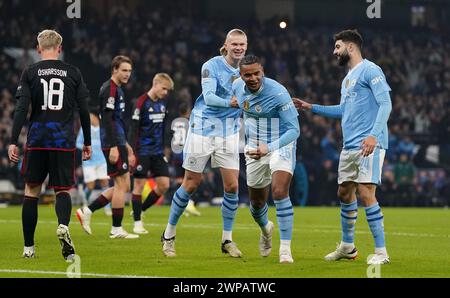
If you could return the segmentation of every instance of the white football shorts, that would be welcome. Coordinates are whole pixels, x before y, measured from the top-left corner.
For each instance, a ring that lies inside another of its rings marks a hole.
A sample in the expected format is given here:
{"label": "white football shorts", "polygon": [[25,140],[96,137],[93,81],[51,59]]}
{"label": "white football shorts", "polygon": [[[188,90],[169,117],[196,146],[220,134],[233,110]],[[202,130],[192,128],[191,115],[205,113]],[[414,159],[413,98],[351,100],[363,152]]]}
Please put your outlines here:
{"label": "white football shorts", "polygon": [[380,184],[381,182],[382,168],[385,156],[385,149],[375,148],[373,152],[369,156],[365,157],[362,156],[362,150],[342,150],[340,156],[338,172],[338,184],[349,181],[357,183],[365,183]]}
{"label": "white football shorts", "polygon": [[82,167],[84,178],[84,182],[86,183],[93,182],[97,180],[105,180],[109,179],[109,177],[107,173],[107,164],[106,163],[102,164],[93,166],[84,166]]}
{"label": "white football shorts", "polygon": [[246,155],[247,183],[248,186],[257,189],[264,188],[272,183],[272,174],[276,171],[282,171],[287,172],[293,175],[296,161],[296,148],[295,141],[270,153],[258,160],[252,159]]}
{"label": "white football shorts", "polygon": [[224,137],[212,136],[205,136],[193,133],[189,130],[184,148],[183,149],[183,168],[190,171],[198,173],[202,173],[209,159],[211,158],[211,166],[214,168],[222,168],[239,170],[239,133],[238,133]]}

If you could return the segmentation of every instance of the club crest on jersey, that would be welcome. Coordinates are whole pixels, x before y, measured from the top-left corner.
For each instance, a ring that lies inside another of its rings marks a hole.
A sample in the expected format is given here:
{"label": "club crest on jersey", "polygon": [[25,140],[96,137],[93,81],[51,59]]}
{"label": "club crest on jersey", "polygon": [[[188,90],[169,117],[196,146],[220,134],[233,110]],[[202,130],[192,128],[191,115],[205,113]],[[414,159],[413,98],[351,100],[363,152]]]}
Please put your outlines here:
{"label": "club crest on jersey", "polygon": [[136,171],[142,171],[143,169],[142,165],[138,165],[136,169],[138,170]]}
{"label": "club crest on jersey", "polygon": [[114,109],[115,103],[115,98],[113,97],[109,97],[107,101],[106,107],[112,109]]}
{"label": "club crest on jersey", "polygon": [[133,120],[139,120],[140,118],[140,114],[139,109],[135,109],[134,113],[132,117]]}
{"label": "club crest on jersey", "polygon": [[258,113],[261,113],[262,111],[262,107],[260,105],[256,105],[255,107],[255,111]]}
{"label": "club crest on jersey", "polygon": [[151,112],[155,111],[154,110],[151,106],[148,111]]}
{"label": "club crest on jersey", "polygon": [[165,110],[165,106],[161,106],[161,112],[164,113],[166,109]]}
{"label": "club crest on jersey", "polygon": [[128,167],[126,163],[123,163],[122,168],[125,170],[127,170]]}
{"label": "club crest on jersey", "polygon": [[244,110],[247,110],[248,112],[250,105],[250,104],[248,100],[246,101],[244,101],[243,106]]}

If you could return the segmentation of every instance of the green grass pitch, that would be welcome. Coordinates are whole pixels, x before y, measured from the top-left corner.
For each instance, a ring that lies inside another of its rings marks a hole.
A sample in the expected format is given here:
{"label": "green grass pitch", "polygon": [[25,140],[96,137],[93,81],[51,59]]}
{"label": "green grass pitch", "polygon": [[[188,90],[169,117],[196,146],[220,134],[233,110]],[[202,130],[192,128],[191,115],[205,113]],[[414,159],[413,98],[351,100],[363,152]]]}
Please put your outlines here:
{"label": "green grass pitch", "polygon": [[[279,235],[277,228],[274,233],[273,250],[270,257],[260,258],[258,250],[259,229],[254,222],[247,208],[239,208],[232,237],[243,253],[243,258],[234,259],[221,253],[220,246],[222,225],[220,207],[199,208],[203,215],[199,217],[182,217],[177,227],[177,257],[169,259],[163,256],[161,250],[160,236],[166,224],[169,210],[167,206],[155,206],[146,212],[144,222],[150,233],[135,240],[108,239],[111,221],[101,209],[93,215],[92,224],[93,235],[85,235],[73,212],[70,228],[72,236],[80,261],[81,277],[105,277],[128,276],[163,277],[268,277],[358,277],[363,278],[367,276],[366,257],[373,252],[373,241],[362,209],[359,210],[359,216],[356,226],[356,244],[359,250],[359,257],[353,261],[325,262],[323,256],[333,250],[341,235],[340,228],[339,207],[295,208],[295,213],[292,250],[295,264],[278,264]],[[381,266],[380,277],[450,277],[450,209],[383,208],[387,245],[392,263]],[[23,245],[20,207],[10,207],[0,210],[0,277],[64,277],[69,264],[62,258],[56,236],[56,217],[53,206],[41,205],[39,209],[39,218],[36,234],[36,259],[21,259]],[[130,233],[132,229],[132,219],[129,213],[131,209],[127,207],[125,211],[124,226]],[[275,209],[271,206],[268,217],[276,224]]]}

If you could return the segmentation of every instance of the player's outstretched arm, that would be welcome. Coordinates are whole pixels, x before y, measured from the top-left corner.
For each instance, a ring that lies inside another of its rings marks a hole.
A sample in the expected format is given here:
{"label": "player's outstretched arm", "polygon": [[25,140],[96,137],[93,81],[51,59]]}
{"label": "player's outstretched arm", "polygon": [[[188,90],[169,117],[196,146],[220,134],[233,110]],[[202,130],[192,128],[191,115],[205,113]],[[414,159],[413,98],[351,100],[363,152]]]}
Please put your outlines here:
{"label": "player's outstretched arm", "polygon": [[338,119],[342,118],[342,110],[341,105],[334,105],[328,106],[313,104],[311,104],[303,100],[296,98],[292,98],[293,101],[295,106],[298,111],[312,111],[312,112],[326,117],[333,118],[338,118]]}
{"label": "player's outstretched arm", "polygon": [[311,111],[313,105],[305,101],[298,98],[292,98],[292,100],[296,109],[299,111]]}

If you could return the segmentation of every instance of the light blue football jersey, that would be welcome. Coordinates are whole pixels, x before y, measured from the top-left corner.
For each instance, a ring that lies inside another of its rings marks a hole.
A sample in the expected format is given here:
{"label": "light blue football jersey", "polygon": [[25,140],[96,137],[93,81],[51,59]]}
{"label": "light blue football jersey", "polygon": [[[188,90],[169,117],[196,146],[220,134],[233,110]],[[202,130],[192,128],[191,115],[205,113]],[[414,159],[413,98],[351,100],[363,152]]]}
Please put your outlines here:
{"label": "light blue football jersey", "polygon": [[[370,133],[375,123],[379,106],[375,97],[386,91],[392,91],[387,82],[384,74],[380,67],[365,58],[361,63],[351,70],[342,81],[341,92],[342,126],[344,145],[344,149],[352,150],[353,149],[360,149],[361,143]],[[388,149],[388,129],[386,123],[377,137],[379,147],[383,149]]]}
{"label": "light blue football jersey", "polygon": [[[218,136],[223,137],[237,133],[239,130],[239,120],[241,113],[240,109],[230,107],[232,95],[232,87],[233,81],[239,78],[239,69],[229,65],[223,56],[215,56],[202,65],[202,94],[197,98],[189,120],[191,132],[206,136]],[[214,99],[213,103],[207,100],[212,97]]]}
{"label": "light blue football jersey", "polygon": [[[103,164],[107,164],[104,156],[102,150],[100,135],[100,127],[96,127],[91,125],[90,130],[91,128],[91,140],[92,154],[90,159],[82,162],[82,166],[97,166]],[[78,149],[82,149],[84,142],[84,138],[82,130],[80,128],[77,138],[76,142],[76,146]]]}
{"label": "light blue football jersey", "polygon": [[268,144],[269,151],[273,151],[279,148],[283,147],[296,140],[300,134],[300,128],[298,120],[298,113],[286,88],[274,80],[264,77],[262,83],[261,88],[255,93],[250,92],[242,79],[236,80],[233,85],[233,91],[237,98],[239,106],[244,112],[244,120],[246,139],[247,145],[252,148],[256,148],[259,141]]}

